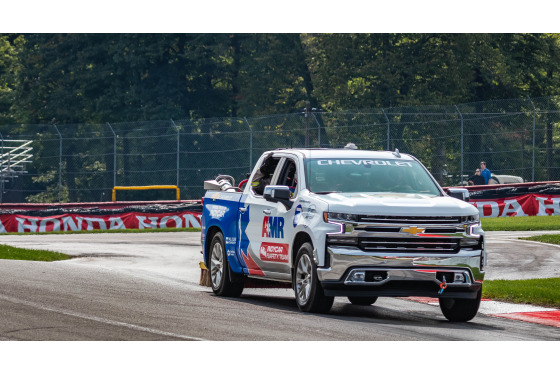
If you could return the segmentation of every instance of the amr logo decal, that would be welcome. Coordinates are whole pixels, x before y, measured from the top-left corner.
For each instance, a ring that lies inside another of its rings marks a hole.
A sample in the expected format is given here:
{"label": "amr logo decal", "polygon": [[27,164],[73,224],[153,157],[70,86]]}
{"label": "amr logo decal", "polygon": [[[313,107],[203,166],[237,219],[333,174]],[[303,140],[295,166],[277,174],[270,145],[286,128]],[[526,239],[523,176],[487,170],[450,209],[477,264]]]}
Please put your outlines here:
{"label": "amr logo decal", "polygon": [[282,217],[265,216],[263,220],[262,229],[262,237],[275,238],[284,238],[284,218]]}

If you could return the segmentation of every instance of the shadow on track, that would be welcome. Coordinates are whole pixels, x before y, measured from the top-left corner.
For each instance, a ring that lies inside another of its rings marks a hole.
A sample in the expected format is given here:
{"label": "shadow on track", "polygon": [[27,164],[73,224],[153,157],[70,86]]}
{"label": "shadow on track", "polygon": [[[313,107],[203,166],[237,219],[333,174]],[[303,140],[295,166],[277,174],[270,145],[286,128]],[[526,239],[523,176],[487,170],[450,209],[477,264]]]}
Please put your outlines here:
{"label": "shadow on track", "polygon": [[[349,322],[366,323],[370,324],[403,327],[404,326],[421,328],[426,327],[441,329],[443,334],[448,329],[457,330],[503,331],[503,328],[494,325],[479,322],[483,318],[489,318],[479,314],[473,321],[465,322],[448,322],[437,307],[429,306],[432,310],[428,310],[427,305],[414,303],[418,305],[418,311],[404,311],[375,304],[371,306],[363,306],[353,305],[348,302],[344,302],[345,298],[336,298],[332,309],[326,314],[312,314],[299,311],[294,298],[274,295],[243,294],[240,298],[223,298],[231,302],[254,305],[260,307],[277,309],[282,312],[296,315],[299,314],[318,318]],[[209,297],[219,297],[210,293]]]}

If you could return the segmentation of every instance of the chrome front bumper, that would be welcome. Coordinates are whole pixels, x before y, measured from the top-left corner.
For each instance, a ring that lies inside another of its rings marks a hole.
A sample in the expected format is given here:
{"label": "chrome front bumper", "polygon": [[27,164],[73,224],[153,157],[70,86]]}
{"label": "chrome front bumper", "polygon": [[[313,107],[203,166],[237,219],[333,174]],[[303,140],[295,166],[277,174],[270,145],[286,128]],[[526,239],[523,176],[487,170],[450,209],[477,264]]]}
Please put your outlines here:
{"label": "chrome front bumper", "polygon": [[[317,268],[318,278],[328,296],[411,296],[456,297],[473,298],[480,289],[484,276],[485,254],[484,250],[460,250],[456,253],[377,253],[366,252],[356,248],[329,246],[327,250],[329,260],[327,267]],[[444,281],[447,287],[440,293],[441,288]],[[357,273],[364,273],[357,276],[353,276]]]}

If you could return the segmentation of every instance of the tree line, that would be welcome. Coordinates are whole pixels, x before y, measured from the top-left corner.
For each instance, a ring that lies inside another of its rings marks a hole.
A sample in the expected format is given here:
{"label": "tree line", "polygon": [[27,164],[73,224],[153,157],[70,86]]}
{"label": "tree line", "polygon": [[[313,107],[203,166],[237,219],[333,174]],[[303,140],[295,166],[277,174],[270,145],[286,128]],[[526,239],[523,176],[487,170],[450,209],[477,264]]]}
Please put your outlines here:
{"label": "tree line", "polygon": [[510,98],[550,96],[560,94],[560,37],[556,34],[0,34],[0,124],[42,124],[97,123],[181,118],[244,117],[301,111],[306,105],[328,111],[419,105],[442,105]]}
{"label": "tree line", "polygon": [[[150,121],[175,121],[181,132],[181,167],[204,169],[215,164],[215,159],[200,156],[209,148],[217,148],[216,131],[223,131],[224,123],[242,122],[239,127],[246,131],[246,117],[257,123],[263,115],[262,127],[273,140],[282,137],[295,145],[307,144],[307,134],[299,139],[289,133],[288,119],[267,120],[266,115],[300,113],[305,107],[328,113],[375,108],[414,107],[429,105],[450,106],[460,103],[470,103],[474,113],[494,110],[482,103],[494,100],[560,95],[560,34],[287,34],[0,34],[0,134],[37,134],[34,150],[35,158],[19,188],[11,182],[2,187],[31,192],[12,199],[42,202],[90,200],[92,189],[111,190],[115,173],[119,184],[140,184],[132,176],[144,177],[140,171],[157,170],[175,163],[174,157],[157,154],[163,148],[176,149],[175,124],[165,124],[169,136],[135,138],[135,130],[150,134]],[[367,123],[378,117],[377,123],[417,123],[391,127],[392,146],[420,156],[441,183],[447,163],[459,164],[454,149],[460,148],[457,142],[440,136],[450,131],[446,124],[436,121],[423,123],[420,117],[397,114],[385,116],[363,118]],[[531,155],[532,135],[523,133],[525,125],[512,118],[496,124],[486,121],[470,122],[465,168],[469,168],[490,148],[491,165],[505,169],[515,156],[525,168]],[[365,148],[378,149],[380,143],[384,148],[386,134],[373,135],[365,126],[360,131],[350,123],[355,117],[334,117],[324,122],[320,115],[321,145],[363,138]],[[555,145],[560,135],[558,116],[542,114],[538,119],[543,128],[536,134],[536,145],[545,151],[536,154],[548,173],[537,178],[557,180]],[[492,126],[511,129],[511,141],[495,141],[493,136],[483,135]],[[85,138],[59,144],[53,125]],[[231,139],[224,136],[222,140],[232,149],[247,149],[247,138]],[[121,123],[118,140],[113,144],[108,124]],[[190,181],[194,176],[184,171],[180,177]],[[219,125],[213,118],[233,118]],[[198,134],[188,121],[196,121]],[[115,165],[113,154],[121,155]],[[93,136],[92,124],[99,124]]]}

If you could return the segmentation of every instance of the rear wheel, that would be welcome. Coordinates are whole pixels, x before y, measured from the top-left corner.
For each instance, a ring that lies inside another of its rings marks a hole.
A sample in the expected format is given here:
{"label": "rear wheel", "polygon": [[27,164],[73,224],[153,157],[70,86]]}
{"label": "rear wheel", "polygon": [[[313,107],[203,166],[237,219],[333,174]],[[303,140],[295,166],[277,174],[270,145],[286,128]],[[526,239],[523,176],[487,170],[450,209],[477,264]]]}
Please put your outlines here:
{"label": "rear wheel", "polygon": [[293,281],[296,301],[299,309],[304,312],[327,313],[330,309],[334,301],[334,297],[330,296],[325,296],[323,289],[318,280],[316,265],[312,256],[313,249],[311,244],[307,242],[300,247],[295,262],[296,267],[293,274]]}
{"label": "rear wheel", "polygon": [[445,317],[450,321],[455,322],[465,322],[470,320],[474,318],[478,311],[480,305],[481,297],[481,289],[477,295],[476,299],[467,299],[445,298],[440,298],[439,301],[440,308]]}
{"label": "rear wheel", "polygon": [[218,296],[235,297],[240,296],[243,291],[244,286],[244,282],[235,282],[230,279],[230,270],[223,236],[221,232],[217,232],[213,237],[210,246],[210,268],[209,268],[213,292]]}
{"label": "rear wheel", "polygon": [[365,305],[365,306],[374,304],[377,301],[378,297],[374,297],[348,297],[348,300],[354,305]]}

